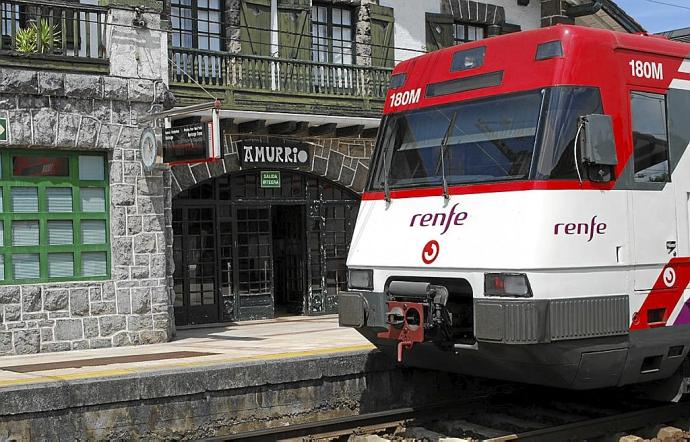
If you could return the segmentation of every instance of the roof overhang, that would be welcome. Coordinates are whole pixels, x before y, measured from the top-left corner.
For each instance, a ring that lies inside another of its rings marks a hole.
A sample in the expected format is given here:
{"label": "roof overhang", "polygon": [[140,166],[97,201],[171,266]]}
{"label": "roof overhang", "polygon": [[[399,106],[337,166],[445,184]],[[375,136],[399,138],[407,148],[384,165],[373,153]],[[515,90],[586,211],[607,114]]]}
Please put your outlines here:
{"label": "roof overhang", "polygon": [[565,12],[575,19],[575,24],[593,28],[604,29],[622,32],[633,33],[646,32],[644,28],[632,17],[629,15],[612,0],[565,0],[570,6]]}
{"label": "roof overhang", "polygon": [[684,28],[675,30],[667,31],[659,34],[666,37],[671,40],[674,40],[683,42],[690,43],[690,27]]}
{"label": "roof overhang", "polygon": [[[356,125],[364,126],[364,129],[378,128],[380,123],[380,118],[361,117],[339,116],[308,114],[273,112],[234,110],[220,109],[220,119],[232,119],[235,124],[257,120],[265,120],[267,124],[274,124],[288,122],[300,122],[307,123],[311,126],[318,126],[326,124],[336,124],[336,127],[344,127]],[[209,114],[201,113],[197,115],[192,114],[187,116],[198,116],[203,117]]]}

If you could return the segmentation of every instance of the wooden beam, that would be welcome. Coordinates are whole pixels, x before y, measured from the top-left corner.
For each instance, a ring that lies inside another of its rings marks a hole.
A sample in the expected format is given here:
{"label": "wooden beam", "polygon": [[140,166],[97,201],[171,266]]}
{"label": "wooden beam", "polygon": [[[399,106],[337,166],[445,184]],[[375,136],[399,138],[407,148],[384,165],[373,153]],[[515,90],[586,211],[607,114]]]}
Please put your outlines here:
{"label": "wooden beam", "polygon": [[293,133],[298,129],[298,123],[294,121],[285,121],[287,122],[278,123],[267,126],[267,130],[269,134],[278,135],[285,135]]}
{"label": "wooden beam", "polygon": [[292,135],[302,137],[307,137],[309,134],[309,123],[307,122],[298,122],[295,131],[287,135]]}
{"label": "wooden beam", "polygon": [[359,137],[362,133],[364,129],[364,125],[352,125],[354,126],[349,126],[336,129],[336,137],[355,138]]}
{"label": "wooden beam", "polygon": [[266,120],[253,120],[242,123],[238,124],[238,133],[254,133],[265,132],[266,126]]}
{"label": "wooden beam", "polygon": [[319,126],[311,127],[309,129],[309,136],[314,136],[331,137],[335,136],[337,125],[336,123],[326,123],[328,124],[323,124]]}
{"label": "wooden beam", "polygon": [[374,128],[371,128],[363,130],[361,136],[363,138],[376,138],[378,133],[378,127]]}

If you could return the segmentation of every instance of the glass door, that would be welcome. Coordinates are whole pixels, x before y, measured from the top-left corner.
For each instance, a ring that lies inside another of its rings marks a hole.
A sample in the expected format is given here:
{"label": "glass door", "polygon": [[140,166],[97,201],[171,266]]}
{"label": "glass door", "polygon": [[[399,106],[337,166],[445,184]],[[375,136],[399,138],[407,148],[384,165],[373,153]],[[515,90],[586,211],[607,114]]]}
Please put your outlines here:
{"label": "glass door", "polygon": [[273,295],[273,283],[271,213],[270,206],[235,206],[236,234],[235,261],[236,265],[234,271],[236,284],[235,295],[236,316],[238,320],[244,320],[272,318],[274,314]]}
{"label": "glass door", "polygon": [[215,207],[188,207],[175,210],[182,220],[174,223],[175,247],[174,251],[175,267],[174,279],[176,296],[175,305],[175,316],[177,325],[186,325],[218,322],[217,270],[215,216]]}

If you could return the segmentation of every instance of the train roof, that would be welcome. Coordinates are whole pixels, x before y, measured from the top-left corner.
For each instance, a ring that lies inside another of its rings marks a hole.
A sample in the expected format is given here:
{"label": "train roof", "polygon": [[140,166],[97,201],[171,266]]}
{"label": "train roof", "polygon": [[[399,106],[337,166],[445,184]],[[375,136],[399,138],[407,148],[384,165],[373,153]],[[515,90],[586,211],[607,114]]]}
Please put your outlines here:
{"label": "train roof", "polygon": [[[389,91],[384,113],[395,112],[502,93],[533,89],[557,85],[589,85],[599,87],[607,82],[606,78],[623,69],[620,59],[614,54],[623,52],[640,54],[643,59],[675,59],[679,65],[682,60],[690,58],[690,44],[670,40],[665,37],[651,34],[633,34],[569,25],[558,25],[550,27],[494,37],[443,49],[404,61],[397,65],[392,75],[405,74],[403,83]],[[466,78],[470,88],[459,88],[460,92],[430,96],[428,86],[439,85],[459,84]],[[401,91],[415,91],[421,88],[420,100],[404,104],[394,102],[395,94]],[[465,57],[464,53],[481,58],[480,63],[470,68],[457,67],[458,57]],[[546,57],[540,59],[536,53],[552,42],[560,42],[560,47],[546,48]],[[498,72],[501,80],[497,81]]]}

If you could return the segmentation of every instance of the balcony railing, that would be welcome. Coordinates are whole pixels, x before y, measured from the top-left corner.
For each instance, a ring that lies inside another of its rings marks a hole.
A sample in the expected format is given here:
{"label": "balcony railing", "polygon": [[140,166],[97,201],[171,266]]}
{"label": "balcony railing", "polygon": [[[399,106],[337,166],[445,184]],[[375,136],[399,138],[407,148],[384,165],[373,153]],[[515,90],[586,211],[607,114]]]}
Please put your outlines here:
{"label": "balcony railing", "polygon": [[329,64],[298,60],[290,60],[277,58],[180,48],[171,48],[170,80],[173,85],[200,85],[206,88],[218,88],[240,92],[254,91],[259,92],[272,92],[272,97],[289,96],[314,96],[378,101],[382,102],[385,98],[391,69],[351,65]]}
{"label": "balcony railing", "polygon": [[102,60],[106,58],[104,35],[106,24],[107,8],[76,3],[16,0],[10,1],[0,0],[0,55],[18,55],[65,58],[69,57],[72,61],[77,57],[84,60]]}

